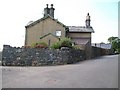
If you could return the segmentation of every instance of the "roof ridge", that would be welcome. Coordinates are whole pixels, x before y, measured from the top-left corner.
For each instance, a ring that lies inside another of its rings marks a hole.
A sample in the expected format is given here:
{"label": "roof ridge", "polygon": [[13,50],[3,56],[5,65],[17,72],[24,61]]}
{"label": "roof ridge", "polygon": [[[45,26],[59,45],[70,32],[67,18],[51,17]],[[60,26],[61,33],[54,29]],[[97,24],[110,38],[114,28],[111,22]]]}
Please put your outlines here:
{"label": "roof ridge", "polygon": [[93,28],[91,27],[79,26],[68,26],[69,30],[69,32],[92,32],[90,33],[94,32]]}
{"label": "roof ridge", "polygon": [[30,24],[25,26],[25,28],[28,28],[35,25],[41,21],[49,17],[53,20],[55,21],[64,27],[68,27],[56,19],[52,17],[48,14],[46,15],[48,16],[45,16],[42,18],[35,21]]}

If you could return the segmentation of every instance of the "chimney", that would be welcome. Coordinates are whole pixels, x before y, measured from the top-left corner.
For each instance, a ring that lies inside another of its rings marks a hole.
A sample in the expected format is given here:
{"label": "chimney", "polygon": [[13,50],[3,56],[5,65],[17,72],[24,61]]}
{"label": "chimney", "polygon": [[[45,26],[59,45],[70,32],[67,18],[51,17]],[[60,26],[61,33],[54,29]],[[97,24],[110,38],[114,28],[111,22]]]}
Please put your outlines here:
{"label": "chimney", "polygon": [[51,4],[50,13],[50,15],[53,19],[54,17],[54,12],[55,8],[53,8],[53,4]]}
{"label": "chimney", "polygon": [[89,12],[86,17],[86,22],[85,20],[86,24],[86,27],[89,28],[90,26],[90,20],[91,22],[89,14]]}
{"label": "chimney", "polygon": [[48,4],[46,4],[47,7],[45,8],[44,9],[44,16],[48,16],[46,15],[50,14],[50,9],[49,7],[48,9]]}

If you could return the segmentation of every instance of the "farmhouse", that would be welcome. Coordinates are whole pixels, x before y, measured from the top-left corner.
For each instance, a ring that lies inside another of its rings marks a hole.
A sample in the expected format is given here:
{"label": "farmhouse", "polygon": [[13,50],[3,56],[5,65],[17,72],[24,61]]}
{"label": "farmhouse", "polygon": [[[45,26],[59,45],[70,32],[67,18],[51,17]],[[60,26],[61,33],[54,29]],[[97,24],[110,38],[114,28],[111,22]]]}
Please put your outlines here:
{"label": "farmhouse", "polygon": [[40,19],[36,20],[38,21],[30,22],[26,27],[25,25],[26,30],[25,41],[25,45],[31,45],[32,43],[41,42],[46,42],[49,46],[53,44],[54,43],[59,41],[59,39],[61,39],[65,37],[67,37],[71,38],[71,39],[76,45],[81,46],[85,48],[86,48],[87,51],[90,55],[91,51],[91,33],[95,32],[94,31],[91,25],[90,24],[90,17],[89,13],[87,14],[85,22],[85,26],[67,26],[62,23],[56,19],[54,17],[54,12],[55,8],[54,8],[52,3],[50,8],[49,8],[47,3],[46,9],[45,7],[44,10],[44,16]]}

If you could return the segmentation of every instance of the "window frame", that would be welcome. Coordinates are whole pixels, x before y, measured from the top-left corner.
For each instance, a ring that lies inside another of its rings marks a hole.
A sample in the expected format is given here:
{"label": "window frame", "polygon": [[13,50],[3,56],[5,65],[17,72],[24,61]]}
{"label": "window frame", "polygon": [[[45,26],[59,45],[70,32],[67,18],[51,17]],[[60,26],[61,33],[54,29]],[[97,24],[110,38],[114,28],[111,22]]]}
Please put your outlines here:
{"label": "window frame", "polygon": [[62,34],[61,30],[56,30],[55,34],[57,37],[61,37],[62,35]]}

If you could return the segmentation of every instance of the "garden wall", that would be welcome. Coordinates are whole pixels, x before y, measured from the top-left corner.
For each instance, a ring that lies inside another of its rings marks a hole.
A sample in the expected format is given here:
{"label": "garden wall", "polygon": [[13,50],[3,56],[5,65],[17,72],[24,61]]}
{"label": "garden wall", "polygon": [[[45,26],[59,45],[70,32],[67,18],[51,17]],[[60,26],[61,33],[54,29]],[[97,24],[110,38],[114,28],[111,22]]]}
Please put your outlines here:
{"label": "garden wall", "polygon": [[85,59],[85,55],[84,51],[80,50],[66,49],[66,48],[58,50],[48,49],[32,48],[20,48],[12,47],[8,45],[4,45],[3,47],[2,58],[2,65],[7,66],[34,66],[50,65],[68,64],[75,63]]}
{"label": "garden wall", "polygon": [[92,58],[93,58],[105,55],[110,55],[114,54],[114,51],[111,49],[105,49],[97,47],[92,46]]}

